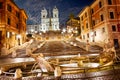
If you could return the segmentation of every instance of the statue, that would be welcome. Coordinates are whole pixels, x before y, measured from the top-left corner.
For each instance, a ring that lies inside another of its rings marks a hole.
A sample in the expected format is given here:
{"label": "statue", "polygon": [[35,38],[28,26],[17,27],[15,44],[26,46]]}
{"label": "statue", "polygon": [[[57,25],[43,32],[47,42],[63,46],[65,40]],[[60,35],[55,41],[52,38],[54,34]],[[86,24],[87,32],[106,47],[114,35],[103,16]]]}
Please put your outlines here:
{"label": "statue", "polygon": [[60,67],[61,66],[56,66],[54,71],[54,75],[57,79],[61,77],[62,73]]}
{"label": "statue", "polygon": [[30,54],[30,56],[34,58],[36,61],[37,63],[38,61],[38,66],[40,67],[43,72],[54,72],[54,68],[48,63],[50,62],[47,62],[44,58],[43,54],[41,53],[37,55]]}
{"label": "statue", "polygon": [[22,72],[20,68],[16,69],[16,71],[14,77],[16,79],[22,80]]}
{"label": "statue", "polygon": [[105,44],[103,48],[103,51],[100,55],[100,61],[101,65],[107,65],[105,66],[113,64],[114,59],[118,56],[116,56],[116,51],[114,47],[110,46],[107,45],[110,43],[106,44]]}

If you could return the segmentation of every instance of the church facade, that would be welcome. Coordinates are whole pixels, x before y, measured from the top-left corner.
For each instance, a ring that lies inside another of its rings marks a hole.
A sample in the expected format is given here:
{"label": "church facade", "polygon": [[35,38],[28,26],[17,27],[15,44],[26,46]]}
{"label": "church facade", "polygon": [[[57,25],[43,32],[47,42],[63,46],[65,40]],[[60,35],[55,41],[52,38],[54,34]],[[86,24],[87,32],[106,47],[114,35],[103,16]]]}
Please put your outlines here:
{"label": "church facade", "polygon": [[[41,24],[40,24],[32,25],[34,24],[30,25],[27,25],[27,32],[28,34],[32,34],[41,32],[54,31],[60,31],[59,22],[59,12],[57,8],[55,6],[52,10],[52,12],[50,12],[50,10],[48,10],[45,8],[44,7],[41,11]],[[51,14],[52,13],[52,16]]]}
{"label": "church facade", "polygon": [[49,10],[48,12],[46,8],[44,8],[41,12],[41,25],[39,29],[39,30],[44,32],[49,31],[56,31],[60,30],[59,25],[59,12],[57,8],[55,6],[52,11],[52,16],[50,11]]}

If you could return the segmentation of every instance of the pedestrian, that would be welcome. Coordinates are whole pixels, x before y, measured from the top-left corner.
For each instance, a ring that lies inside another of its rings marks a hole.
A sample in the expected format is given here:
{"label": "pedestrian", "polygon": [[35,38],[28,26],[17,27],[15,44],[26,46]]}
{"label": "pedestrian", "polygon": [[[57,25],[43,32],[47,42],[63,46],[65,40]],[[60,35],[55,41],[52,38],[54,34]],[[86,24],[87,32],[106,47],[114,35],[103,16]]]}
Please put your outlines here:
{"label": "pedestrian", "polygon": [[89,50],[90,45],[88,40],[87,39],[86,46],[86,51],[90,51]]}
{"label": "pedestrian", "polygon": [[17,55],[17,53],[15,49],[12,53],[12,58],[15,58]]}

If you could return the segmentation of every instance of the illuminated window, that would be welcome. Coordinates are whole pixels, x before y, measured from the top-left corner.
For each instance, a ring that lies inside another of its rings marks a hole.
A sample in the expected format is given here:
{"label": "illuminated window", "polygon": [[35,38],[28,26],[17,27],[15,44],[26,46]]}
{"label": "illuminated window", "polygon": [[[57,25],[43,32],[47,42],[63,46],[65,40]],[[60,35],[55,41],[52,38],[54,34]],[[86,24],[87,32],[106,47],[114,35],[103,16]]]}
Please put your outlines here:
{"label": "illuminated window", "polygon": [[116,26],[114,25],[112,25],[112,31],[116,31]]}
{"label": "illuminated window", "polygon": [[12,32],[6,32],[6,36],[7,38],[11,38],[12,36]]}
{"label": "illuminated window", "polygon": [[114,13],[112,12],[110,12],[110,19],[114,19]]}
{"label": "illuminated window", "polygon": [[11,5],[8,4],[7,6],[7,10],[10,12],[12,12],[12,8]]}
{"label": "illuminated window", "polygon": [[12,36],[12,32],[10,32],[10,39]]}
{"label": "illuminated window", "polygon": [[0,2],[0,9],[4,8],[3,7],[3,2]]}

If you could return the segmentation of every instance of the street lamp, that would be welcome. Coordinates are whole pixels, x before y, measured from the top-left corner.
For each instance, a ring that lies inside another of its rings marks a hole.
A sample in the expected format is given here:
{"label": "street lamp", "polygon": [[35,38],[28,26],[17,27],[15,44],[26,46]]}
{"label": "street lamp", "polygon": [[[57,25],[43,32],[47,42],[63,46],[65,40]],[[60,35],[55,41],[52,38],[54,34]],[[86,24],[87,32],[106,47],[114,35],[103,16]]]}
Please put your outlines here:
{"label": "street lamp", "polygon": [[34,32],[37,33],[37,31]]}
{"label": "street lamp", "polygon": [[26,35],[28,35],[28,32],[26,32]]}
{"label": "street lamp", "polygon": [[39,35],[42,35],[42,33],[39,33]]}
{"label": "street lamp", "polygon": [[66,29],[64,28],[61,33],[62,33],[63,39],[65,37]]}
{"label": "street lamp", "polygon": [[2,74],[2,70],[0,68],[0,76]]}
{"label": "street lamp", "polygon": [[34,29],[31,29],[31,33],[35,32],[34,31]]}
{"label": "street lamp", "polygon": [[62,32],[65,33],[66,31],[66,29],[63,29]]}
{"label": "street lamp", "polygon": [[10,38],[10,32],[7,32],[7,38]]}

